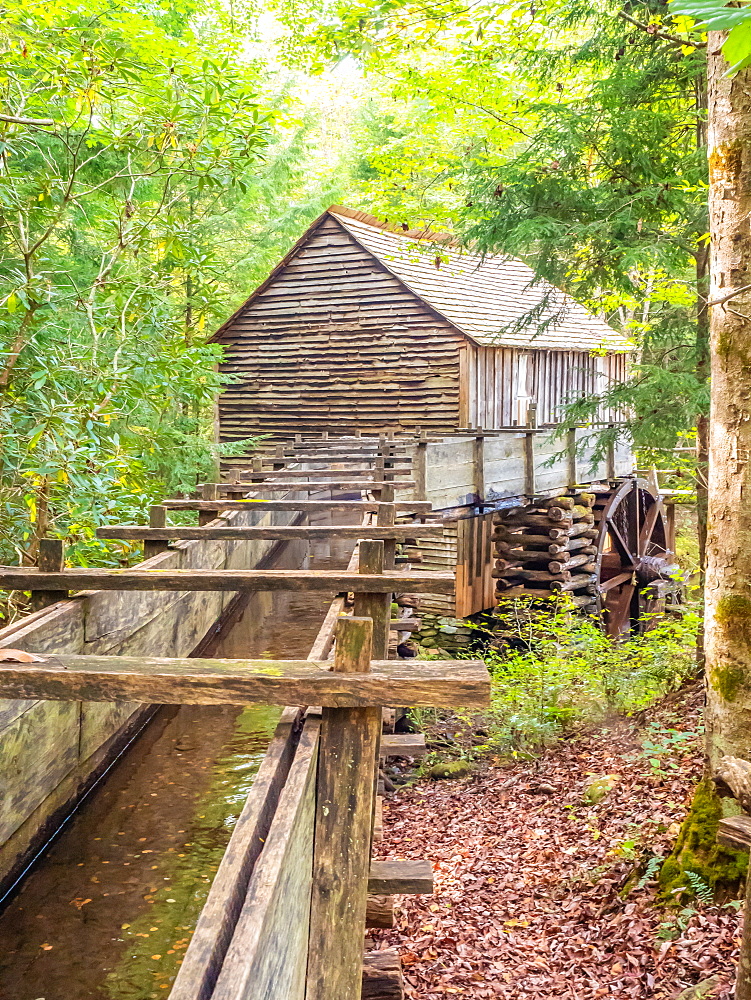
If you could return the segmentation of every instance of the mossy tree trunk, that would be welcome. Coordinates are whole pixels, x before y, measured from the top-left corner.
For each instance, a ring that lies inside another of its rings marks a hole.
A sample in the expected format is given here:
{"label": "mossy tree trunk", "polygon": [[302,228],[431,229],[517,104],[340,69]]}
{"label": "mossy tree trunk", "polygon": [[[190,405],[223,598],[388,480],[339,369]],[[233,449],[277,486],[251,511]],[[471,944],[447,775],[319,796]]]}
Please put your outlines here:
{"label": "mossy tree trunk", "polygon": [[733,800],[719,800],[712,779],[717,762],[726,754],[751,760],[751,286],[751,243],[751,71],[747,70],[728,80],[724,75],[728,67],[720,53],[725,34],[711,32],[708,47],[708,150],[710,185],[711,282],[709,296],[711,373],[711,409],[709,442],[707,562],[705,594],[705,617],[707,776],[700,785],[672,856],[664,863],[659,880],[665,897],[677,902],[680,888],[690,883],[685,874],[692,871],[713,888],[732,892],[742,876],[745,857],[716,845],[717,824],[721,815],[739,811]]}
{"label": "mossy tree trunk", "polygon": [[705,634],[708,689],[706,722],[710,768],[725,754],[751,759],[751,71],[744,70],[730,80],[723,75],[728,67],[719,51],[725,36],[717,32],[710,33],[708,57],[709,126],[708,131],[710,233],[712,250],[710,303],[726,300],[710,307],[711,381],[710,467],[708,485],[708,520]]}

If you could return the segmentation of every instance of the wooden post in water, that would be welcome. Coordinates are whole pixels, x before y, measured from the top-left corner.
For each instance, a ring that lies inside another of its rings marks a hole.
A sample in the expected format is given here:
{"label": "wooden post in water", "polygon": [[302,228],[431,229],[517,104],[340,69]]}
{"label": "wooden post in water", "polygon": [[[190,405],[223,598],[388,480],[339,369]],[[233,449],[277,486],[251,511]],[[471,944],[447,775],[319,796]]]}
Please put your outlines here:
{"label": "wooden post in water", "polygon": [[[154,505],[149,508],[149,526],[153,528],[162,528],[166,527],[166,508],[161,505]],[[148,540],[144,540],[144,559],[148,559],[164,551],[169,547],[167,541]]]}
{"label": "wooden post in water", "polygon": [[[63,539],[42,537],[39,541],[39,548],[37,565],[39,570],[45,572],[59,572],[63,570],[65,562]],[[32,613],[43,609],[57,602],[68,598],[68,590],[61,591],[31,591],[31,609]]]}
{"label": "wooden post in water", "polygon": [[[370,855],[371,829],[374,800],[374,770],[377,765],[382,709],[373,708],[323,709],[318,772],[310,936],[306,1000],[359,1000],[361,995],[363,950]],[[367,673],[370,668],[373,623],[367,619],[354,617],[339,620],[333,671],[341,673]]]}

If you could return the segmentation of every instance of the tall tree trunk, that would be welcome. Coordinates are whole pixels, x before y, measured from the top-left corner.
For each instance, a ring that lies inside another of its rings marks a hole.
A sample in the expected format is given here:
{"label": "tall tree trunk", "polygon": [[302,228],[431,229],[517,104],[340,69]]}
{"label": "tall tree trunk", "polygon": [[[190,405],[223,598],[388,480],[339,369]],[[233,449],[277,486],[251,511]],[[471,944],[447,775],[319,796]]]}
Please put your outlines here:
{"label": "tall tree trunk", "polygon": [[[749,759],[751,750],[751,292],[732,293],[751,282],[751,71],[743,71],[731,80],[724,77],[727,66],[720,52],[725,35],[712,31],[708,47],[708,151],[710,182],[711,283],[709,293],[711,404],[709,442],[707,562],[705,593],[705,648],[707,683],[706,729],[707,773],[698,787],[674,850],[661,868],[660,883],[665,898],[677,903],[687,884],[686,871],[694,872],[721,894],[737,893],[737,884],[746,874],[747,856],[718,845],[716,835],[720,816],[739,811],[733,799],[719,799],[712,778],[717,761],[724,753]],[[736,1000],[751,1000],[751,983],[739,981]],[[727,296],[723,304],[710,304]]]}
{"label": "tall tree trunk", "polygon": [[[751,757],[751,292],[746,290],[710,308],[711,354],[711,405],[705,633],[708,687],[706,722],[710,767],[723,754]],[[710,303],[751,282],[751,71],[743,70],[731,80],[723,76],[728,67],[719,51],[726,35],[713,31],[708,38],[708,133],[710,230],[712,251]]]}

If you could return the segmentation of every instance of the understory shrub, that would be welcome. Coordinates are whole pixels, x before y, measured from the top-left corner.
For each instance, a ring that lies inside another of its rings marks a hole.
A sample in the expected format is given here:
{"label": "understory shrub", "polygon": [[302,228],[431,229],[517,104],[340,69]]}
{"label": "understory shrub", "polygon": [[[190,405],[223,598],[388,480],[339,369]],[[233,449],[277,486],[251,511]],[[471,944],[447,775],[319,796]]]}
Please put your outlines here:
{"label": "understory shrub", "polygon": [[695,672],[695,642],[700,619],[690,608],[671,610],[671,615],[654,618],[647,632],[615,640],[605,634],[594,618],[575,613],[564,596],[546,601],[546,609],[521,597],[508,602],[499,612],[503,623],[500,641],[482,655],[492,675],[492,702],[488,720],[489,744],[498,749],[515,751],[532,750],[559,737],[566,730],[617,714],[630,715],[646,708],[656,700],[678,687]]}

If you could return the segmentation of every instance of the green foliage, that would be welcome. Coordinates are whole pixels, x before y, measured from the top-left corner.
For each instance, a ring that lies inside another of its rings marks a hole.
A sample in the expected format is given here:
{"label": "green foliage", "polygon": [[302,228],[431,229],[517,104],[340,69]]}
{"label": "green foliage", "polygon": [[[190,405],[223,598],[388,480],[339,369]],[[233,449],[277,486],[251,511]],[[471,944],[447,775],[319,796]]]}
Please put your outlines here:
{"label": "green foliage", "polygon": [[213,440],[213,403],[220,388],[233,377],[219,373],[220,353],[206,338],[241,302],[307,224],[332,199],[334,163],[313,173],[308,169],[315,118],[291,115],[292,100],[283,92],[269,93],[266,68],[246,55],[251,16],[236,3],[231,12],[215,1],[140,3],[62,0],[46,5],[5,4],[0,32],[0,232],[0,561],[34,561],[38,539],[47,532],[67,537],[69,562],[114,565],[137,558],[138,547],[95,541],[96,526],[111,521],[144,522],[148,506],[166,495],[193,490],[196,481],[215,478],[219,451],[247,452],[255,442],[242,440],[218,449]]}
{"label": "green foliage", "polygon": [[722,47],[722,52],[729,65],[726,76],[733,77],[741,70],[751,65],[751,8],[747,5],[732,8],[727,6],[724,0],[671,0],[673,13],[693,19],[696,23],[695,28],[713,31],[727,31],[728,35]]}
{"label": "green foliage", "polygon": [[484,654],[493,678],[491,720],[494,731],[492,742],[498,748],[515,751],[532,750],[557,738],[566,730],[579,724],[595,722],[615,713],[629,714],[645,708],[666,693],[677,688],[695,670],[694,651],[699,618],[688,610],[679,617],[659,620],[648,632],[617,642],[606,636],[595,621],[573,613],[565,601],[549,600],[550,608],[542,612],[531,612],[526,601],[513,599],[502,613],[518,637],[511,646]]}

